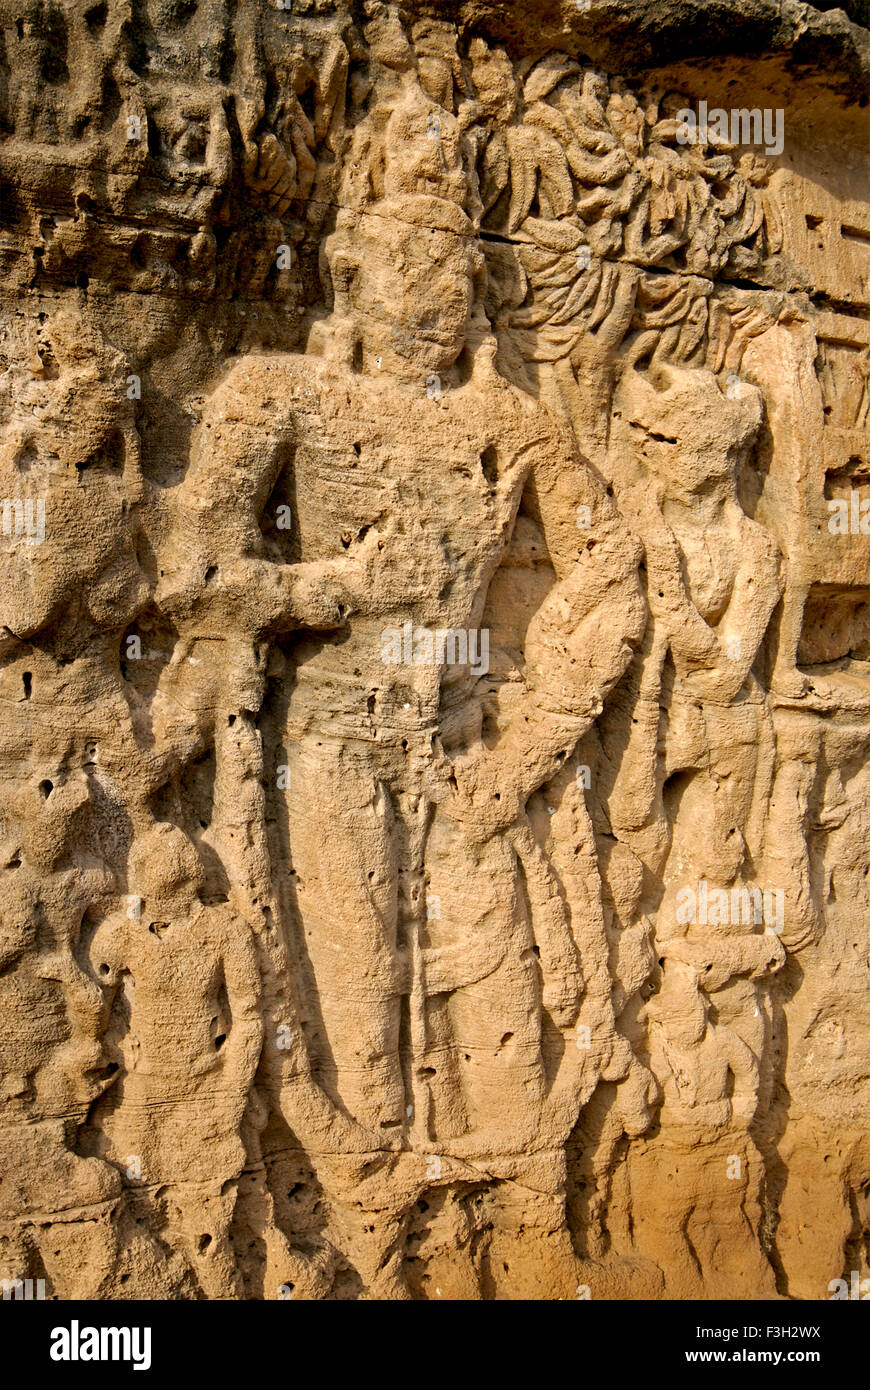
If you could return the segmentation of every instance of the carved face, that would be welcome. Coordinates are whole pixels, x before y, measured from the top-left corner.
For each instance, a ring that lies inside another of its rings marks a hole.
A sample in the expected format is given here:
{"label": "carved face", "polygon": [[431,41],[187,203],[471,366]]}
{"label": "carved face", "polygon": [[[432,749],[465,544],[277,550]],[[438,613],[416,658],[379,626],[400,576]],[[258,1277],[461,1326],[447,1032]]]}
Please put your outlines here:
{"label": "carved face", "polygon": [[164,902],[184,898],[192,902],[203,881],[202,865],[194,845],[182,831],[168,823],[159,823],[134,842],[129,855],[127,870],[131,891],[141,896],[149,908]]}
{"label": "carved face", "polygon": [[385,151],[384,192],[388,199],[400,199],[406,196],[430,195],[463,206],[467,195],[467,179],[463,164],[461,139],[458,123],[449,113],[426,101],[412,99],[396,109],[387,126]]}
{"label": "carved face", "polygon": [[647,470],[658,477],[670,493],[691,493],[706,489],[711,483],[730,480],[741,454],[751,443],[762,420],[762,395],[755,386],[738,381],[730,398],[711,371],[680,368],[666,365],[644,373],[632,370],[624,375],[616,394],[615,409],[620,419],[620,433],[640,455]]}
{"label": "carved face", "polygon": [[456,361],[463,347],[474,296],[473,277],[479,254],[472,240],[450,231],[418,226],[394,217],[366,217],[359,249],[365,253],[354,255],[354,269],[347,282],[347,305],[358,326],[360,337],[373,354],[384,349],[423,371],[446,370]]}

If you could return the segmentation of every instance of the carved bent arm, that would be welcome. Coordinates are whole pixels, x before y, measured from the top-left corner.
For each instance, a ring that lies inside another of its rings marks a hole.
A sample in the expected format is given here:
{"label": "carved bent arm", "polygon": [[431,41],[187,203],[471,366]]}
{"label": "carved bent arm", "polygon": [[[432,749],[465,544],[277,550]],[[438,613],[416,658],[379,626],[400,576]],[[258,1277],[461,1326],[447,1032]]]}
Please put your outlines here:
{"label": "carved bent arm", "polygon": [[565,483],[552,485],[552,459],[536,470],[537,496],[545,538],[559,581],[529,624],[525,646],[527,691],[517,706],[505,738],[514,745],[525,797],[552,775],[602,709],[606,696],[624,673],[647,625],[638,576],[639,545],[590,472],[560,467]]}
{"label": "carved bent arm", "polygon": [[263,634],[288,632],[300,627],[326,631],[341,627],[351,605],[339,600],[344,591],[328,561],[284,565],[257,558],[245,558],[233,562],[223,570],[224,582],[237,597],[236,611],[250,610],[250,627]]}
{"label": "carved bent arm", "polygon": [[523,810],[530,796],[553,776],[603,707],[603,699],[630,663],[632,649],[626,637],[626,616],[638,601],[635,587],[623,581],[613,585],[613,594],[595,610],[577,621],[573,608],[574,601],[582,612],[586,599],[577,577],[569,577],[553,591],[530,625],[525,642],[527,688],[511,709],[511,716],[495,749],[477,749],[453,762],[454,779],[459,783],[457,797],[444,803],[445,812],[463,821],[474,838],[483,839],[513,823]]}
{"label": "carved bent arm", "polygon": [[[342,557],[271,568],[278,572],[282,605],[277,622],[293,626],[308,625],[322,629],[339,627],[356,611],[370,609],[377,594],[385,589],[384,571],[391,560],[392,552],[384,553],[395,523],[385,522],[372,527],[359,539],[353,541]],[[398,584],[406,576],[395,575]],[[314,621],[307,622],[309,614]]]}
{"label": "carved bent arm", "polygon": [[561,762],[601,712],[605,698],[629,664],[638,627],[639,595],[635,584],[623,578],[613,581],[592,612],[585,612],[588,597],[579,565],[577,573],[559,584],[529,625],[525,647],[527,687],[505,736],[522,765],[518,768],[526,796],[556,772]]}
{"label": "carved bent arm", "polygon": [[627,669],[634,646],[642,638],[646,617],[638,580],[639,547],[591,473],[571,467],[557,445],[565,441],[548,438],[534,461],[534,494],[557,582],[529,625],[524,646],[526,690],[514,703],[497,748],[476,751],[454,762],[460,795],[458,804],[444,808],[466,821],[474,834],[480,838],[514,822],[531,794],[551,778],[602,709],[605,697]]}
{"label": "carved bent arm", "polygon": [[682,936],[660,942],[658,949],[660,955],[680,960],[696,969],[706,991],[719,989],[737,976],[745,975],[752,979],[762,979],[780,969],[785,960],[785,950],[778,938],[771,933],[765,932],[739,936],[710,937],[704,941],[691,941]]}
{"label": "carved bent arm", "polygon": [[340,625],[337,601],[326,592],[327,569],[320,564],[284,565],[263,559],[259,520],[295,439],[295,381],[276,359],[252,357],[237,364],[211,398],[192,439],[190,468],[176,496],[171,546],[167,547],[164,578],[158,587],[157,600],[170,614],[186,620],[207,613],[217,627],[232,617],[253,630],[280,631],[300,626],[328,628]]}
{"label": "carved bent arm", "polygon": [[[355,609],[370,606],[377,568],[384,564],[383,553],[390,522],[372,528],[339,558],[284,564],[264,559],[259,519],[298,435],[309,400],[304,399],[307,388],[279,358],[255,357],[240,362],[214,394],[193,438],[191,467],[179,492],[175,537],[184,560],[161,586],[165,593],[163,607],[214,613],[218,621],[237,621],[264,636],[304,627],[322,631],[338,628]],[[238,498],[246,499],[240,511]]]}

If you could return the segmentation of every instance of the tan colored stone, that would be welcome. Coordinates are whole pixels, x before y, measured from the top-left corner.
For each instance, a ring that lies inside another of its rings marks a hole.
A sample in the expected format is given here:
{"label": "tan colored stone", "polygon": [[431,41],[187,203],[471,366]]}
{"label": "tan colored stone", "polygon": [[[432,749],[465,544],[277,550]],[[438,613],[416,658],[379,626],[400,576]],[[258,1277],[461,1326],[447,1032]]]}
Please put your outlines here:
{"label": "tan colored stone", "polygon": [[[57,1298],[353,1299],[826,1298],[839,1278],[867,1277],[870,909],[870,178],[867,109],[868,36],[858,13],[783,6],[774,36],[751,0],[723,6],[759,38],[727,71],[685,5],[662,17],[653,5],[295,0],[292,6],[162,3],[34,4],[0,5],[0,518],[0,1279],[45,1278]],[[688,140],[686,114],[704,103],[709,127]]]}

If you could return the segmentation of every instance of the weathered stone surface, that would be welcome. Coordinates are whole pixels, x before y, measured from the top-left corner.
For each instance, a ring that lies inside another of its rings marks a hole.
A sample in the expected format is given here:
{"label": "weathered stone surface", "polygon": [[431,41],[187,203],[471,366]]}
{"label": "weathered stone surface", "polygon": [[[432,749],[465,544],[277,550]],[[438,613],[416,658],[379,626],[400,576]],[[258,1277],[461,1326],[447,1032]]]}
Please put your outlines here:
{"label": "weathered stone surface", "polygon": [[838,1279],[870,1278],[870,1037],[865,1004],[870,976],[870,34],[866,0],[834,8],[757,0],[530,0],[403,4],[345,0],[0,0],[0,778],[0,1280],[44,1279],[57,1298],[828,1298]]}

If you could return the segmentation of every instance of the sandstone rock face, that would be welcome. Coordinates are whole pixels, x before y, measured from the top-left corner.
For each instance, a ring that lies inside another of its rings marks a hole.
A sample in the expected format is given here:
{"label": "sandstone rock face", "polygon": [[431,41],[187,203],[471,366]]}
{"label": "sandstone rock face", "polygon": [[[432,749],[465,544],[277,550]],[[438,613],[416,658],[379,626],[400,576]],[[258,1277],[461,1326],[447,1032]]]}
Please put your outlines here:
{"label": "sandstone rock face", "polygon": [[357,1299],[829,1298],[839,1279],[870,1278],[870,274],[870,16],[867,6],[625,0],[407,0],[0,0],[0,777],[0,1279],[43,1279],[55,1298]]}

